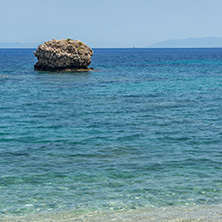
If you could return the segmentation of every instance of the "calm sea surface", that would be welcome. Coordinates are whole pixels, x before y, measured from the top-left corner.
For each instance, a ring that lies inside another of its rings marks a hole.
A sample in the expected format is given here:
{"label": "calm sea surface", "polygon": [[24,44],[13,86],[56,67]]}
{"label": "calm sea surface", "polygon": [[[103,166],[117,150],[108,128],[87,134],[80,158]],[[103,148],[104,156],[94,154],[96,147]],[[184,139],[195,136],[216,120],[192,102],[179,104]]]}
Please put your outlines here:
{"label": "calm sea surface", "polygon": [[33,54],[34,49],[0,49],[0,217],[25,215],[54,212],[71,212],[82,213],[100,211],[114,212],[131,209],[149,209],[153,207],[212,205],[222,203],[222,49],[94,49],[91,66],[100,71],[77,73],[54,73],[33,71],[36,60]]}

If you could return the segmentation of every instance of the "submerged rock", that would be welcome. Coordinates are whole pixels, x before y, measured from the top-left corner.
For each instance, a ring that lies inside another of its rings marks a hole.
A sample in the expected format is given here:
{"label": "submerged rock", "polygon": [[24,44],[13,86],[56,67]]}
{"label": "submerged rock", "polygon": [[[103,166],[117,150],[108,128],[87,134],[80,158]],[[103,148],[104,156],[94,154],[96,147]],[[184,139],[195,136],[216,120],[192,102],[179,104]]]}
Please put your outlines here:
{"label": "submerged rock", "polygon": [[53,38],[53,40],[46,42],[43,44],[38,46],[37,50],[34,53],[38,60],[34,67],[35,70],[46,71],[57,71],[61,70],[63,71],[82,70],[86,71],[87,70],[91,70],[87,68],[91,62],[91,57],[93,53],[92,49],[85,44],[78,40],[65,39],[59,40],[54,40]]}

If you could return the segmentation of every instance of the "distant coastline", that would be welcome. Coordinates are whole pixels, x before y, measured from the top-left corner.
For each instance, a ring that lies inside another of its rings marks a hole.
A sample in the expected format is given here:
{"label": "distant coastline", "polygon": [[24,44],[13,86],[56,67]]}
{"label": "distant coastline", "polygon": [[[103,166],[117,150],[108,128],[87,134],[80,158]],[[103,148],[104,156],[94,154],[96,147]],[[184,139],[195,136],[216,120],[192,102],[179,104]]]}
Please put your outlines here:
{"label": "distant coastline", "polygon": [[156,43],[149,46],[151,48],[221,48],[222,46],[222,38],[218,37],[206,37],[204,38],[193,38],[181,39],[169,40]]}
{"label": "distant coastline", "polygon": [[[187,50],[198,49],[202,50],[213,49],[222,49],[222,47],[146,47],[130,48],[132,47],[124,48],[96,48],[92,47],[93,50],[133,50],[131,51],[136,50]],[[0,50],[23,50],[21,49],[28,50],[34,50],[38,47],[0,47]]]}
{"label": "distant coastline", "polygon": [[38,44],[39,43],[28,43],[12,42],[0,42],[0,48],[37,48]]}
{"label": "distant coastline", "polygon": [[[158,42],[150,45],[139,47],[135,45],[127,47],[93,47],[92,45],[92,48],[99,49],[121,49],[119,48],[128,49],[133,49],[131,50],[146,48],[222,48],[222,37],[206,37],[202,38],[196,38],[176,39]],[[17,49],[26,48],[37,48],[40,43],[31,43],[11,42],[0,42],[0,48],[19,48]]]}

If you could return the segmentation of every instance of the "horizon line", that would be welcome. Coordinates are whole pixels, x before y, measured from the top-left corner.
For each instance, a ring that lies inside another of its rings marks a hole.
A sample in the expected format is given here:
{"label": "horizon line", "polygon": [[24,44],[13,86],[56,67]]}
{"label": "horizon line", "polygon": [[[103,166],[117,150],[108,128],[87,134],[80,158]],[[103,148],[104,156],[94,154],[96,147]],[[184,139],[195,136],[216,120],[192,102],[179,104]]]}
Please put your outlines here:
{"label": "horizon line", "polygon": [[[93,49],[213,49],[222,48],[222,46],[217,46],[219,47],[90,47]],[[0,47],[0,49],[36,49],[39,47],[32,48],[34,47]]]}

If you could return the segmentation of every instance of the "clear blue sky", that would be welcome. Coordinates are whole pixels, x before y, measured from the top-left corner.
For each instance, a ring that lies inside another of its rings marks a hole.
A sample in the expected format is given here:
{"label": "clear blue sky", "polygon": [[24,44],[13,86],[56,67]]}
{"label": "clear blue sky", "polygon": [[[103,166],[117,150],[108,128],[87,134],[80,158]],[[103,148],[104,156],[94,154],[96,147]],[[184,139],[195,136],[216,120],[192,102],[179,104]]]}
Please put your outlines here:
{"label": "clear blue sky", "polygon": [[204,37],[213,36],[222,37],[222,0],[0,0],[0,42],[19,42],[40,43],[53,38],[59,39],[64,38],[68,38],[79,39],[92,47],[144,47],[157,42],[172,39],[180,39],[192,37]]}

